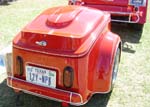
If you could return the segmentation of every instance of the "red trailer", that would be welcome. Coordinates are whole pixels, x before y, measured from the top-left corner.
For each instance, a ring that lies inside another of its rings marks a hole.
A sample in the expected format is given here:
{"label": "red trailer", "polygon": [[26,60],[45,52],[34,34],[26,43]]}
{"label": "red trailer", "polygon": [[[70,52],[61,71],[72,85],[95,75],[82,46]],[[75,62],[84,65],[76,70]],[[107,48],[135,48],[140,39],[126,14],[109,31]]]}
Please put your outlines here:
{"label": "red trailer", "polygon": [[111,14],[112,21],[118,22],[133,23],[130,25],[135,25],[135,28],[138,29],[142,29],[144,24],[146,21],[147,12],[148,0],[69,0],[69,4],[72,5],[80,5],[96,8],[101,10],[110,12]]}
{"label": "red trailer", "polygon": [[13,67],[12,71],[8,72],[8,77],[7,81],[8,85],[12,88],[17,92],[21,91],[27,93],[41,97],[46,98],[79,106],[85,104],[90,99],[93,94],[98,93],[106,93],[110,92],[113,88],[116,78],[120,59],[121,49],[121,41],[119,36],[115,34],[110,31],[110,14],[99,10],[86,7],[78,6],[62,6],[48,9],[41,14],[34,20],[30,23],[20,32],[16,36],[13,41]]}

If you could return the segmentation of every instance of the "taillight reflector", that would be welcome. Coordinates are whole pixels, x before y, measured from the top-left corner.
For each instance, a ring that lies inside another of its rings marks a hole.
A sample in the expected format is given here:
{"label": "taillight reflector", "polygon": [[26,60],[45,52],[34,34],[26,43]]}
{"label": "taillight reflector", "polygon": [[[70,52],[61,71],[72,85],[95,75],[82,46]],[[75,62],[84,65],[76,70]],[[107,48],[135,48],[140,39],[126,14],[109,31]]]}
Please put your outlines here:
{"label": "taillight reflector", "polygon": [[68,66],[68,67],[65,68],[63,74],[63,83],[66,88],[71,88],[73,84],[74,75],[73,77],[74,73],[72,68]]}
{"label": "taillight reflector", "polygon": [[18,73],[19,76],[22,76],[23,74],[23,59],[19,56],[17,56],[16,59],[16,69]]}

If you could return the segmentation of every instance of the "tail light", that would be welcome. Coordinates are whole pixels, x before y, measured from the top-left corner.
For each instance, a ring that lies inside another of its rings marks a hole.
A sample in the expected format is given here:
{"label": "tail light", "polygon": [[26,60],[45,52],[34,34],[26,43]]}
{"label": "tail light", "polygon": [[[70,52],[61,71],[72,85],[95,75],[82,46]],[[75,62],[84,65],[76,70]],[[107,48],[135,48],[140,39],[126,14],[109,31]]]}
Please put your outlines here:
{"label": "tail light", "polygon": [[75,5],[81,5],[83,3],[81,1],[77,1],[76,0]]}
{"label": "tail light", "polygon": [[70,0],[69,3],[71,5],[83,5],[85,3],[81,1],[83,0]]}
{"label": "tail light", "polygon": [[68,67],[65,68],[63,72],[63,83],[66,88],[71,88],[73,84],[74,76],[74,72],[72,68],[68,66]]}
{"label": "tail light", "polygon": [[19,76],[22,76],[23,74],[23,59],[19,56],[17,56],[16,59],[16,69],[18,73]]}

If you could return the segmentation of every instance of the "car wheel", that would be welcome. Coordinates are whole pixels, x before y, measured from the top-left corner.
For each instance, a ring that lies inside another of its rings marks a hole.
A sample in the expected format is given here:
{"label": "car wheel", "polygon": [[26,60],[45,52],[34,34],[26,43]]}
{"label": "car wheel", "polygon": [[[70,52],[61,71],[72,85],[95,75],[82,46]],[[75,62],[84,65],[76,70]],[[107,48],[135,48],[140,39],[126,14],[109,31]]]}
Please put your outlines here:
{"label": "car wheel", "polygon": [[144,24],[135,24],[135,27],[134,27],[136,30],[143,31]]}
{"label": "car wheel", "polygon": [[130,26],[130,28],[135,30],[140,31],[142,32],[143,30],[144,24],[132,23],[128,25]]}
{"label": "car wheel", "polygon": [[111,92],[113,90],[114,86],[117,76],[119,66],[120,58],[120,49],[118,48],[116,53],[115,56],[114,62],[113,65],[112,77],[111,84]]}

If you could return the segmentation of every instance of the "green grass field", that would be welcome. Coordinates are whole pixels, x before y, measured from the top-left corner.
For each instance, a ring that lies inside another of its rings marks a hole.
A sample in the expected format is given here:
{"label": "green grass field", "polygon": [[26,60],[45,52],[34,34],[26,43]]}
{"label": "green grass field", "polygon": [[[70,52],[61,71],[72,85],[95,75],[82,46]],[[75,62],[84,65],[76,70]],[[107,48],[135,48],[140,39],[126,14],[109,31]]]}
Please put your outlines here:
{"label": "green grass field", "polygon": [[[111,94],[104,95],[98,94],[94,95],[90,101],[85,105],[81,107],[150,107],[150,19],[148,16],[148,20],[144,27],[143,33],[136,31],[124,24],[112,24],[112,30],[121,36],[123,43],[123,48],[120,66],[118,75],[115,87]],[[13,2],[9,5],[0,6],[0,48],[3,48],[9,44],[10,44],[13,38],[27,23],[31,21],[40,13],[45,9],[49,7],[67,4],[67,0],[31,0],[20,0]],[[21,94],[21,100],[25,103],[20,107],[60,107],[60,103],[53,101],[44,99],[30,95],[26,94]],[[16,95],[6,84],[6,79],[0,83],[0,107],[16,107]],[[5,77],[0,77],[1,79]],[[147,15],[150,16],[150,14]]]}

